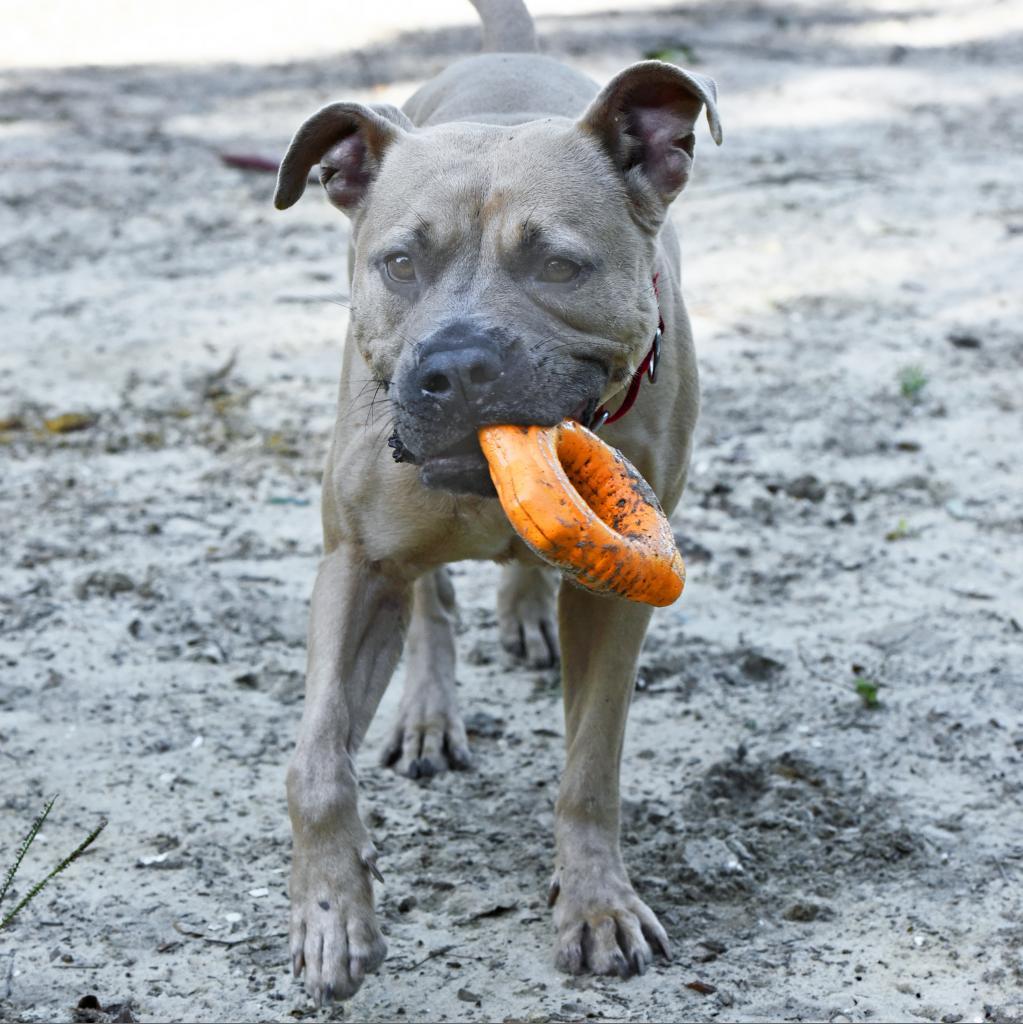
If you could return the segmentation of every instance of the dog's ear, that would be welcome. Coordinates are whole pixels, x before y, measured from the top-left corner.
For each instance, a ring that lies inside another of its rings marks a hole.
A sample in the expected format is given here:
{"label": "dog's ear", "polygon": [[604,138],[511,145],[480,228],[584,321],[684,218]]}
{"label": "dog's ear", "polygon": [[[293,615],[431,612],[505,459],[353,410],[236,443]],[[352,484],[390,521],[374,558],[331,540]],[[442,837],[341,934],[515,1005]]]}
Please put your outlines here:
{"label": "dog's ear", "polygon": [[722,135],[716,103],[717,95],[714,80],[665,62],[652,60],[634,64],[619,73],[602,91],[584,114],[580,126],[598,139],[624,177],[630,195],[646,218],[659,222],[667,206],[685,186],[692,167],[696,125],[701,109],[705,108],[712,138],[720,146]]}
{"label": "dog's ear", "polygon": [[305,121],[297,131],[281,163],[274,200],[275,208],[283,210],[294,204],[303,194],[310,169],[318,163],[321,169],[320,178],[330,202],[350,215],[360,204],[377,172],[387,148],[414,125],[395,107],[383,104],[369,106],[356,103],[337,102],[327,105]]}

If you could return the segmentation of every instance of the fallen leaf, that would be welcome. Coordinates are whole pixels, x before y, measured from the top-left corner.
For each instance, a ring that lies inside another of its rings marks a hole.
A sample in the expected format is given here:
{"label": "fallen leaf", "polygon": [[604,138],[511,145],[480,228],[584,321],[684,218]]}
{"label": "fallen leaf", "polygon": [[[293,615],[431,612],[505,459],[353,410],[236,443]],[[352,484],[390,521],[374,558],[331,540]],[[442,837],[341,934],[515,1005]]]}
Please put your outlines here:
{"label": "fallen leaf", "polygon": [[63,434],[84,430],[92,426],[96,421],[96,417],[89,414],[69,412],[44,420],[44,426],[50,433]]}
{"label": "fallen leaf", "polygon": [[716,987],[707,983],[697,980],[695,980],[690,982],[686,983],[686,987],[702,995],[709,995],[716,992]]}

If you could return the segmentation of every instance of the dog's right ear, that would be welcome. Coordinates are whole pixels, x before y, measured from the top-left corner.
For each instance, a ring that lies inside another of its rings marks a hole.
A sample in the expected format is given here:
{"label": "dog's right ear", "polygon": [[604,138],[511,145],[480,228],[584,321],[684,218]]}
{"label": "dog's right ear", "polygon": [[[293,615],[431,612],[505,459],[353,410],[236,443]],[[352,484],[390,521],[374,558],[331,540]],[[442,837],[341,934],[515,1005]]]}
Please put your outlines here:
{"label": "dog's right ear", "polygon": [[304,122],[297,131],[281,163],[274,200],[275,207],[282,210],[294,205],[304,192],[309,172],[315,164],[321,165],[320,179],[330,202],[347,214],[351,215],[363,200],[389,146],[414,126],[398,108],[384,104],[369,106],[356,103],[337,102],[327,105]]}

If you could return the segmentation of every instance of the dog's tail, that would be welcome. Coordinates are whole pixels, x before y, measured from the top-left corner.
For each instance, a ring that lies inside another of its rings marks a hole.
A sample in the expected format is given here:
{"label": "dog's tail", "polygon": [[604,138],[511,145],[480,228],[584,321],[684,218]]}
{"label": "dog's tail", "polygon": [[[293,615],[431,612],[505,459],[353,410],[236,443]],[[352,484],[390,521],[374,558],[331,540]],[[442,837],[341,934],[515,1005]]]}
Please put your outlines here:
{"label": "dog's tail", "polygon": [[484,52],[536,52],[538,49],[533,20],[523,0],[470,0],[480,16],[482,23]]}

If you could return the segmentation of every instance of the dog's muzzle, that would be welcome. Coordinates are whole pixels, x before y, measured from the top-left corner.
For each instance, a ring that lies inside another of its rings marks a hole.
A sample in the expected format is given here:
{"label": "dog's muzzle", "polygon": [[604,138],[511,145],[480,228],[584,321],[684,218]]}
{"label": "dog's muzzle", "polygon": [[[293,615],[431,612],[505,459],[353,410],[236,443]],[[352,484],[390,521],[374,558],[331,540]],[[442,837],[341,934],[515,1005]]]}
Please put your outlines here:
{"label": "dog's muzzle", "polygon": [[552,426],[592,400],[602,389],[607,376],[592,364],[558,354],[543,359],[538,346],[529,346],[506,330],[464,318],[441,327],[407,355],[404,365],[399,365],[391,392],[395,413],[395,432],[389,442],[396,460],[418,464],[422,483],[429,488],[489,496],[496,495],[477,437],[479,427],[502,424]]}

